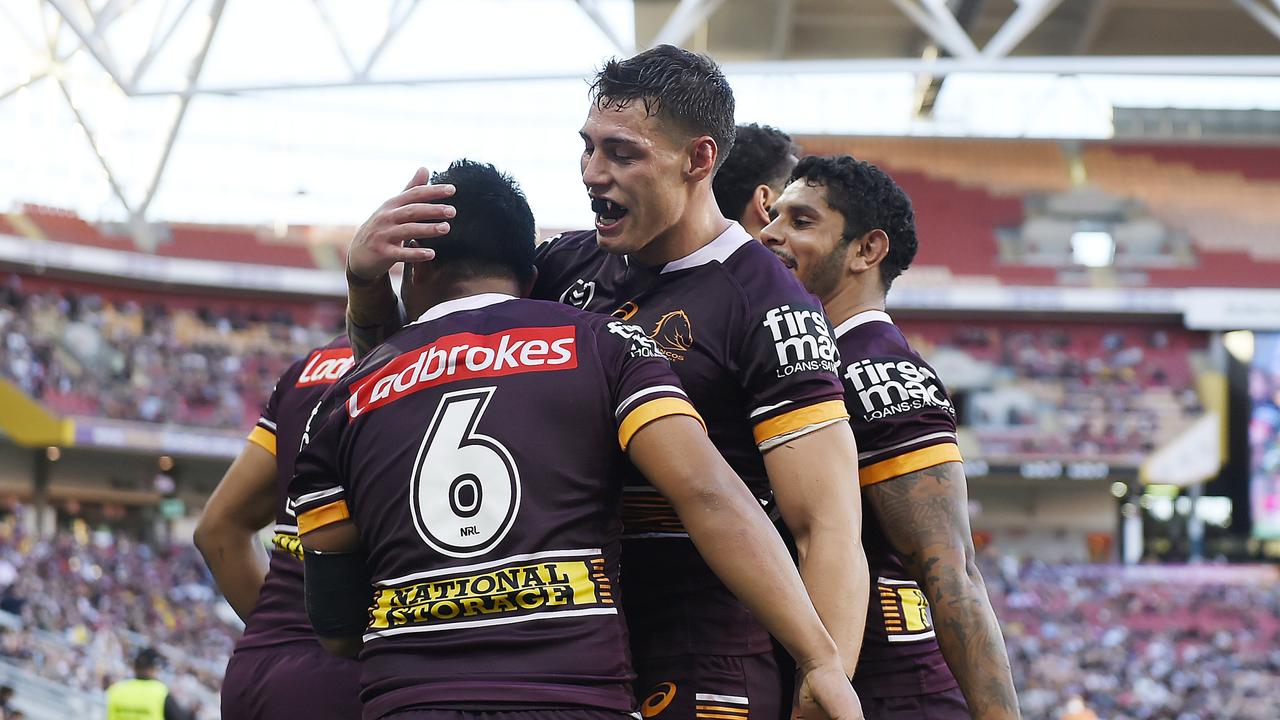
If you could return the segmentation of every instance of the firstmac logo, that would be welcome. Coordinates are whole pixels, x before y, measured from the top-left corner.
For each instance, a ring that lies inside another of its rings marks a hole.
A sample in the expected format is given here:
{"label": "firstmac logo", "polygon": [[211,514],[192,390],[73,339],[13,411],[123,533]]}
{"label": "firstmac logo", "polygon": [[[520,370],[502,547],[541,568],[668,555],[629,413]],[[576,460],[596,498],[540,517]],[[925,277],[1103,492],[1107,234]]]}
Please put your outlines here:
{"label": "firstmac logo", "polygon": [[797,372],[825,370],[835,372],[838,366],[839,354],[825,316],[821,311],[806,309],[792,309],[788,304],[767,311],[762,325],[770,331],[778,363],[777,377],[786,377]]}

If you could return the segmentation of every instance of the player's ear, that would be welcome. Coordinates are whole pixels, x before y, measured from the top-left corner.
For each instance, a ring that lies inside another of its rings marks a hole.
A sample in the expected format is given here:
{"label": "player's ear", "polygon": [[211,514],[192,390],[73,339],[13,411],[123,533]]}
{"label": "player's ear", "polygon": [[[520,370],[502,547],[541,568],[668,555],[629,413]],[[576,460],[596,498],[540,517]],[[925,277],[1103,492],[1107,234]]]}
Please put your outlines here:
{"label": "player's ear", "polygon": [[887,255],[890,241],[886,233],[882,229],[876,228],[854,239],[850,244],[849,253],[847,257],[848,267],[851,272],[858,273],[877,268]]}
{"label": "player's ear", "polygon": [[743,221],[744,227],[753,226],[765,227],[770,223],[769,210],[775,198],[773,190],[767,185],[762,184],[757,186],[751,196],[745,211]]}
{"label": "player's ear", "polygon": [[688,155],[687,174],[691,180],[700,181],[711,176],[718,156],[718,148],[714,140],[708,136],[701,136],[694,139],[688,147]]}

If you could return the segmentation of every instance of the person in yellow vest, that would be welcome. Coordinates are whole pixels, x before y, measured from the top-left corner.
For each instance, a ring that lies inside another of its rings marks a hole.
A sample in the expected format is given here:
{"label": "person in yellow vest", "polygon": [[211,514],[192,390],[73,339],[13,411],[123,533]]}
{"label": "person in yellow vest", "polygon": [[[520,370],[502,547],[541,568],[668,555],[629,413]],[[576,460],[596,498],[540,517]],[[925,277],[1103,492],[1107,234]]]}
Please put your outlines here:
{"label": "person in yellow vest", "polygon": [[134,663],[135,678],[114,683],[107,689],[107,720],[193,720],[194,715],[180,706],[170,694],[166,685],[153,677],[160,664],[160,655],[152,648],[143,648],[136,657]]}

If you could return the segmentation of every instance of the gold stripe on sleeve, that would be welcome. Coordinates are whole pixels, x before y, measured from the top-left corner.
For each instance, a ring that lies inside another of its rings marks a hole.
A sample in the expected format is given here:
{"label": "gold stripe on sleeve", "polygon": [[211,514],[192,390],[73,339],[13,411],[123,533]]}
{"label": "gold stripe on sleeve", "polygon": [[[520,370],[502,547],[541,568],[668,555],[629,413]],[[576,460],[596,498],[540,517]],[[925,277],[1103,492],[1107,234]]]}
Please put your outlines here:
{"label": "gold stripe on sleeve", "polygon": [[299,533],[300,536],[331,524],[350,518],[349,510],[345,500],[340,499],[331,503],[302,513],[297,517]]}
{"label": "gold stripe on sleeve", "polygon": [[946,443],[914,450],[892,458],[877,462],[859,470],[860,486],[864,487],[907,474],[948,462],[963,462],[958,446],[954,443]]}
{"label": "gold stripe on sleeve", "polygon": [[755,441],[758,446],[766,443],[772,439],[811,426],[827,423],[834,420],[847,419],[848,415],[843,400],[831,400],[800,408],[761,422],[755,425],[753,431]]}
{"label": "gold stripe on sleeve", "polygon": [[277,454],[277,439],[275,434],[268,430],[260,426],[255,426],[247,437],[248,441],[258,445],[269,452],[274,456]]}
{"label": "gold stripe on sleeve", "polygon": [[705,433],[706,428],[705,423],[691,404],[682,398],[672,397],[664,397],[649,401],[638,406],[626,415],[619,427],[618,437],[621,448],[626,451],[634,434],[649,423],[662,417],[673,415],[686,415],[694,418],[702,425]]}

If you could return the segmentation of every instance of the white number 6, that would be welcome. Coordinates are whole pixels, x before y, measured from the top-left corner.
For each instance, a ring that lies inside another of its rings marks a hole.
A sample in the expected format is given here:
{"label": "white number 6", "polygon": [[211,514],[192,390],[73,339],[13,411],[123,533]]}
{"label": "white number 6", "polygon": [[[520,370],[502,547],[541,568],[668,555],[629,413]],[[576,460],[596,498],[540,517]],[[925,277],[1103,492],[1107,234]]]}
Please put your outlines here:
{"label": "white number 6", "polygon": [[496,389],[488,387],[448,393],[442,397],[425,434],[414,465],[410,502],[415,525],[424,542],[445,555],[459,558],[474,557],[488,552],[503,539],[514,523],[520,504],[520,482],[518,470],[509,451],[496,439],[474,432]]}

